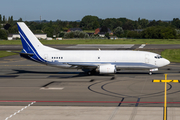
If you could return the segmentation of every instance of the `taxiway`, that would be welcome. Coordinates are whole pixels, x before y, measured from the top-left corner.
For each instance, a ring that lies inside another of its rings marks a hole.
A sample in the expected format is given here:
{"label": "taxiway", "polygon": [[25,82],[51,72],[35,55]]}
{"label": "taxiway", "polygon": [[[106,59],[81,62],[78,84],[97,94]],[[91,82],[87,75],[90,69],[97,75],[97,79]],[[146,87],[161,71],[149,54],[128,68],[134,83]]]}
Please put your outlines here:
{"label": "taxiway", "polygon": [[[168,79],[180,79],[180,63],[172,63],[166,67],[160,68],[158,72],[154,72],[153,75],[149,75],[147,71],[142,70],[136,71],[121,71],[115,74],[105,75],[95,75],[89,76],[80,70],[79,71],[71,69],[63,69],[55,68],[32,62],[22,58],[17,55],[1,58],[0,58],[0,115],[0,119],[5,119],[11,116],[11,120],[22,120],[24,119],[29,120],[34,119],[40,120],[51,119],[55,120],[61,118],[71,120],[79,119],[83,120],[86,118],[90,120],[94,119],[103,120],[105,119],[110,120],[122,119],[123,120],[136,120],[151,119],[158,120],[163,118],[164,87],[164,83],[153,83],[152,79],[164,79],[164,73],[168,74]],[[179,83],[168,83],[167,91],[168,95],[168,117],[174,120],[180,118],[178,111],[180,111],[180,90]]]}

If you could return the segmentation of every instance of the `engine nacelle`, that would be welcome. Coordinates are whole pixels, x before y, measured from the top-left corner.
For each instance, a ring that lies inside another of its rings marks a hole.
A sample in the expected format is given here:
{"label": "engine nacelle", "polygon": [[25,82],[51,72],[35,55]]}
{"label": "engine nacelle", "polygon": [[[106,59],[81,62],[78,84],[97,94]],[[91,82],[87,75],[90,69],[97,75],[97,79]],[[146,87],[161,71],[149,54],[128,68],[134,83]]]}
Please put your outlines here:
{"label": "engine nacelle", "polygon": [[99,73],[101,74],[105,74],[116,73],[116,69],[115,65],[100,65],[99,68]]}

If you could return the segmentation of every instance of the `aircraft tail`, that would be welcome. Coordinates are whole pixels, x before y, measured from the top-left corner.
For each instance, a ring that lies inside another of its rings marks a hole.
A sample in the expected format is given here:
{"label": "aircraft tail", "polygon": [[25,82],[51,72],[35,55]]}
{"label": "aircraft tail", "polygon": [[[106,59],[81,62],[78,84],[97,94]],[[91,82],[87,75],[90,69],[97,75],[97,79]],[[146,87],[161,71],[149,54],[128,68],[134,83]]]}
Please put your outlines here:
{"label": "aircraft tail", "polygon": [[17,24],[19,32],[20,35],[23,48],[23,51],[21,52],[30,53],[36,53],[38,49],[39,50],[42,50],[44,45],[40,42],[32,32],[27,26],[24,22],[17,22]]}

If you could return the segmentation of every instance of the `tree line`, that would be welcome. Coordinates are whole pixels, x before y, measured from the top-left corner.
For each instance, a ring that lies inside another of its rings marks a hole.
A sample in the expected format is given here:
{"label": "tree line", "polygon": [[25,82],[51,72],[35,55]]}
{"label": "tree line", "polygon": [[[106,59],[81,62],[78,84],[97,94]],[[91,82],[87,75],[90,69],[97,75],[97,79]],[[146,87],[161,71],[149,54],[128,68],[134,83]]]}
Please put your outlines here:
{"label": "tree line", "polygon": [[[162,21],[160,20],[156,21],[154,20],[150,21],[146,19],[137,18],[139,19],[137,20],[132,20],[125,18],[111,18],[103,19],[99,18],[96,16],[86,15],[88,16],[84,16],[80,22],[74,21],[63,21],[59,20],[53,21],[48,21],[44,20],[40,21],[24,21],[27,25],[33,32],[34,33],[43,33],[47,34],[48,37],[53,37],[53,35],[56,35],[56,37],[63,37],[65,32],[66,31],[70,28],[80,28],[84,30],[94,30],[98,28],[106,26],[108,28],[116,35],[119,37],[134,38],[159,38],[163,39],[180,38],[180,22],[179,18],[175,18],[174,17],[172,21]],[[11,16],[7,18],[4,16],[3,17],[0,13],[0,39],[7,39],[7,35],[10,33],[18,33],[18,29],[16,23],[16,22],[20,22],[24,20],[21,18],[17,20],[13,20],[13,16]]]}

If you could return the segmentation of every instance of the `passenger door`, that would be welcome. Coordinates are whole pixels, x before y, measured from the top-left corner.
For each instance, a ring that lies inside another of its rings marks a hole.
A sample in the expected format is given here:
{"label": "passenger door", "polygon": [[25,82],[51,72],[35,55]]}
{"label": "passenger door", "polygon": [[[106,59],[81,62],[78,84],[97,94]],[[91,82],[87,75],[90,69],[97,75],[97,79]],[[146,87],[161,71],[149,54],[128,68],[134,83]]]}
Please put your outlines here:
{"label": "passenger door", "polygon": [[145,57],[145,63],[149,63],[149,54],[146,54]]}

